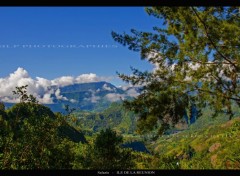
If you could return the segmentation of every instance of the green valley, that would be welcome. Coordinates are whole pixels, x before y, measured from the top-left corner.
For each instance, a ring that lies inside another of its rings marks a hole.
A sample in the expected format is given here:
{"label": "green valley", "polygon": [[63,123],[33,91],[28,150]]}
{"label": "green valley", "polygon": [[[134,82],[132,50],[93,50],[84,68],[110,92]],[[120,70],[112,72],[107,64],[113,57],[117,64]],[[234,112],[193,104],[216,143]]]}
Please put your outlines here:
{"label": "green valley", "polygon": [[[164,6],[144,7],[145,12],[151,17],[142,16],[143,8],[97,8],[85,7],[51,8],[1,8],[0,13],[2,25],[0,29],[1,44],[0,111],[0,170],[54,170],[59,169],[86,171],[100,175],[107,174],[154,174],[161,170],[233,170],[240,170],[240,30],[240,8],[236,6]],[[36,45],[28,45],[27,42],[36,42]],[[136,57],[145,62],[135,62]],[[31,77],[25,67],[33,73]],[[130,67],[130,73],[125,67]]]}

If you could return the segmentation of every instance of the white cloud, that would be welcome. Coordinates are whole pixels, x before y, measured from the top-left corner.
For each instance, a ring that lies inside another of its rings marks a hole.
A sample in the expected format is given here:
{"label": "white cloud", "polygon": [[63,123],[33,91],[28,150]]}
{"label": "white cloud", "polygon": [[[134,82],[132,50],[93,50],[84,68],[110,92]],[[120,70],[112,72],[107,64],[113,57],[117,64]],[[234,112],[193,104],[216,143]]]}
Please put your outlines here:
{"label": "white cloud", "polygon": [[103,86],[104,91],[105,90],[112,91],[114,89],[110,89],[112,88],[107,86],[109,85],[105,84]]}
{"label": "white cloud", "polygon": [[53,85],[52,84],[51,81],[44,78],[36,77],[37,85],[38,86],[40,86],[44,88],[44,90],[47,90],[49,86]]}
{"label": "white cloud", "polygon": [[7,78],[0,78],[0,96],[8,96],[12,95],[12,91],[14,90],[16,86],[20,86],[22,85],[18,85],[24,80],[28,78],[28,74],[24,69],[20,68],[18,68],[15,72],[10,74]]}
{"label": "white cloud", "polygon": [[[91,97],[87,98],[84,98],[85,101],[89,101],[93,103],[97,103],[100,99],[100,97],[95,95],[95,92],[91,89],[88,90],[91,92]],[[96,92],[98,92],[97,90]]]}
{"label": "white cloud", "polygon": [[85,74],[79,75],[76,79],[76,83],[82,83],[91,82],[95,82],[100,81],[96,74],[91,73],[89,74]]}
{"label": "white cloud", "polygon": [[73,99],[68,100],[72,103],[77,103],[78,101],[74,99]]}
{"label": "white cloud", "polygon": [[155,60],[161,60],[162,59],[161,55],[158,51],[154,50],[150,50],[152,51],[148,51],[150,52],[148,53],[146,58],[149,60],[151,59],[152,61],[152,59]]}
{"label": "white cloud", "polygon": [[132,88],[127,91],[127,95],[131,97],[137,97],[139,94],[136,90],[135,88]]}
{"label": "white cloud", "polygon": [[[62,96],[60,93],[59,87],[70,85],[77,83],[82,83],[93,82],[110,80],[112,78],[108,77],[100,77],[95,74],[92,73],[88,74],[83,74],[76,77],[70,76],[63,76],[52,80],[44,79],[46,78],[36,77],[35,79],[31,78],[26,70],[20,67],[14,72],[9,74],[10,75],[4,78],[0,78],[0,101],[6,102],[10,102],[15,103],[20,101],[15,97],[13,95],[12,91],[14,91],[15,87],[19,86],[28,85],[27,92],[30,94],[34,95],[40,103],[48,104],[52,104],[53,102],[53,97],[52,97],[55,93],[55,95],[58,99],[67,100],[67,98]],[[92,101],[97,101],[99,97],[94,97],[93,96]],[[58,89],[54,89],[50,87],[55,85]],[[72,100],[68,101],[74,102],[73,98]]]}
{"label": "white cloud", "polygon": [[57,78],[51,81],[52,85],[55,85],[61,87],[74,84],[74,78],[70,76],[62,76],[64,77]]}
{"label": "white cloud", "polygon": [[16,103],[20,101],[20,99],[18,98],[11,97],[13,98],[6,97],[2,97],[1,100],[3,102],[12,103]]}
{"label": "white cloud", "polygon": [[198,67],[199,69],[201,65],[198,63],[190,63],[189,66],[191,69],[195,71],[198,70]]}
{"label": "white cloud", "polygon": [[153,63],[153,72],[155,73],[159,68],[159,64],[155,63],[154,65]]}
{"label": "white cloud", "polygon": [[93,94],[92,96],[88,98],[84,98],[85,101],[89,101],[93,103],[97,103],[100,99],[100,97]]}
{"label": "white cloud", "polygon": [[[231,82],[232,81],[230,77],[225,74],[224,72],[233,72],[234,68],[231,64],[221,63],[221,64],[220,68],[215,69],[218,77],[225,81]],[[186,76],[184,79],[184,81],[192,81],[192,76],[189,75],[189,72],[192,71],[198,71],[198,69],[202,66],[211,68],[213,61],[208,61],[203,65],[199,63],[193,62],[188,63],[188,66],[190,70],[186,71]],[[160,69],[159,64],[156,62],[162,60],[161,53],[155,50],[151,50],[147,55],[146,59],[147,58],[149,60],[154,60],[154,62],[150,62],[154,65],[153,66],[152,72],[155,73]],[[165,68],[168,67],[170,74],[174,74],[174,71],[177,65],[175,63],[170,66],[169,67],[166,61],[164,61],[164,66]],[[210,80],[212,77],[210,73],[207,73],[201,80],[203,81]],[[182,67],[182,72],[184,71]],[[238,80],[240,80],[239,78]]]}
{"label": "white cloud", "polygon": [[39,102],[45,104],[53,104],[53,97],[52,99],[51,94],[44,94],[43,98],[39,99]]}
{"label": "white cloud", "polygon": [[134,86],[130,84],[126,84],[126,85],[119,86],[119,88],[125,91],[130,89],[134,87],[140,87],[136,85]]}
{"label": "white cloud", "polygon": [[134,86],[130,84],[125,84],[127,85],[119,86],[119,88],[125,91],[125,96],[136,97],[139,95],[141,94],[139,93],[138,93],[137,89],[142,87],[142,85],[134,85]]}
{"label": "white cloud", "polygon": [[67,101],[68,99],[62,95],[60,95],[60,89],[58,88],[55,93],[56,98],[59,100],[63,100]]}
{"label": "white cloud", "polygon": [[106,95],[105,98],[109,101],[113,102],[118,101],[122,99],[124,100],[125,96],[124,94],[122,94],[110,93]]}
{"label": "white cloud", "polygon": [[98,96],[93,95],[90,100],[91,100],[92,103],[97,103],[98,101],[99,99],[100,101],[100,97]]}

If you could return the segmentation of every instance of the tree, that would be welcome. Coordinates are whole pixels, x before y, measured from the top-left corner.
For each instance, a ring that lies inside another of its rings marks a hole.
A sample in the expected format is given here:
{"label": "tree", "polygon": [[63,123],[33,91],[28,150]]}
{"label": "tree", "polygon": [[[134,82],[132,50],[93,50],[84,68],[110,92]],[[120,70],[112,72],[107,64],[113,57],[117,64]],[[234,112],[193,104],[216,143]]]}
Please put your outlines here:
{"label": "tree", "polygon": [[23,86],[19,87],[17,85],[16,90],[13,91],[13,95],[17,95],[20,99],[20,103],[23,102],[29,102],[38,104],[38,102],[36,98],[36,96],[35,98],[32,94],[28,95],[27,93],[27,89],[28,85]]}
{"label": "tree", "polygon": [[6,118],[5,106],[3,102],[0,102],[0,116],[2,116],[2,118]]}
{"label": "tree", "polygon": [[125,149],[120,146],[121,145],[123,141],[123,137],[116,134],[117,133],[109,128],[108,127],[105,131],[101,130],[101,131],[97,136],[93,144],[94,145],[87,144],[89,145],[82,145],[79,147],[83,147],[78,152],[76,155],[74,164],[74,168],[79,169],[83,169],[81,168],[88,169],[106,169],[110,170],[117,169],[130,169],[134,167],[133,156],[130,149]]}
{"label": "tree", "polygon": [[3,102],[0,102],[0,111],[4,111],[5,110],[5,106]]}
{"label": "tree", "polygon": [[[25,90],[27,86],[17,87],[15,93],[19,95],[21,101],[13,106],[0,115],[0,169],[71,169],[74,155],[73,150],[75,144],[65,137],[62,137],[59,133],[59,127],[70,127],[66,130],[62,130],[62,134],[72,130],[76,139],[79,134],[72,129],[65,121],[64,125],[62,119],[56,117],[51,110],[43,105],[37,104],[36,98],[30,95],[29,97]],[[3,119],[4,113],[6,114]]]}
{"label": "tree", "polygon": [[125,101],[125,106],[129,109],[139,114],[139,119],[143,125],[147,121],[148,117],[156,116],[151,125],[155,125],[160,121],[160,127],[169,124],[174,124],[184,115],[185,109],[189,109],[192,101],[200,108],[210,106],[214,111],[214,115],[220,112],[226,112],[231,120],[233,114],[232,107],[236,105],[240,106],[240,88],[239,84],[240,62],[240,54],[239,50],[240,40],[240,12],[238,7],[153,7],[145,9],[148,14],[157,18],[163,23],[160,27],[153,27],[153,32],[143,32],[132,29],[130,34],[119,34],[112,32],[113,39],[132,50],[141,53],[141,59],[147,60],[156,66],[155,70],[151,72],[143,72],[131,67],[133,74],[127,75],[118,73],[119,77],[123,80],[134,85],[143,85],[143,93],[132,101]]}

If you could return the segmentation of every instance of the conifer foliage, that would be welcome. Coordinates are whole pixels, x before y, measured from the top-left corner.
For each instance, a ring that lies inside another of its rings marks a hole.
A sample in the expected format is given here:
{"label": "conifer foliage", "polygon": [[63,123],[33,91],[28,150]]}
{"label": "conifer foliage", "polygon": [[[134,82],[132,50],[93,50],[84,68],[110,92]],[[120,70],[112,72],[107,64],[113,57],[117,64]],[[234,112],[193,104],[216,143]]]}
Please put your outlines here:
{"label": "conifer foliage", "polygon": [[[146,13],[159,19],[159,26],[154,26],[152,32],[145,32],[132,29],[130,34],[125,33],[121,34],[112,31],[113,39],[129,49],[140,53],[141,59],[145,59],[156,66],[155,70],[151,72],[143,72],[132,67],[133,74],[129,75],[118,73],[121,79],[134,85],[143,85],[143,93],[134,100],[125,102],[126,107],[132,110],[140,116],[139,121],[146,126],[155,125],[159,122],[164,126],[164,124],[175,124],[184,114],[184,109],[189,109],[193,100],[199,108],[211,105],[216,115],[220,112],[226,112],[231,120],[233,113],[232,108],[234,104],[240,105],[240,88],[239,84],[240,64],[240,54],[239,50],[240,40],[240,16],[239,7],[151,7],[146,9]],[[152,119],[150,124],[148,119],[150,116]],[[151,116],[156,116],[155,120]],[[142,127],[141,131],[145,130]]]}

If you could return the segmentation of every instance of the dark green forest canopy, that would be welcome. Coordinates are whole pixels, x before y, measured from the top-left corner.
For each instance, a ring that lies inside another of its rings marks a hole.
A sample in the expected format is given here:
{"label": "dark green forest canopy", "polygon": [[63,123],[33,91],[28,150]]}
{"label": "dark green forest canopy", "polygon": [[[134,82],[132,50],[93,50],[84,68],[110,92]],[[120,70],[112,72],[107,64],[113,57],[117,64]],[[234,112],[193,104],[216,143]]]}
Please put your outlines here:
{"label": "dark green forest canopy", "polygon": [[39,104],[35,97],[28,95],[26,90],[27,86],[23,86],[21,87],[16,87],[16,91],[13,91],[14,94],[18,95],[20,99],[20,103],[17,103],[9,109],[5,110],[4,104],[0,103],[0,155],[0,162],[1,164],[0,169],[32,169],[71,168],[74,155],[72,149],[75,144],[81,142],[86,144],[86,140],[83,134],[67,123],[64,116],[58,113],[54,114],[49,108],[43,105]]}
{"label": "dark green forest canopy", "polygon": [[236,104],[240,106],[240,88],[239,83],[240,61],[240,54],[239,50],[240,40],[240,16],[239,7],[151,7],[145,9],[149,16],[153,16],[163,21],[163,25],[154,26],[152,32],[145,32],[132,29],[130,34],[125,33],[119,34],[112,32],[112,37],[118,42],[132,50],[140,53],[142,59],[148,60],[152,64],[156,65],[156,69],[152,72],[143,72],[132,67],[133,75],[118,74],[121,79],[134,85],[144,85],[144,92],[134,100],[125,102],[126,107],[136,112],[141,117],[139,121],[144,127],[141,131],[148,127],[151,131],[158,121],[161,125],[160,133],[170,124],[174,124],[184,116],[185,110],[189,109],[191,104],[195,104],[200,108],[207,106],[211,107],[215,113],[224,112],[228,114],[231,120],[234,113],[231,108]]}
{"label": "dark green forest canopy", "polygon": [[[240,122],[239,118],[225,122],[225,115],[233,116],[233,108],[239,112],[239,92],[239,36],[240,32],[239,7],[154,7],[145,9],[147,13],[163,21],[163,26],[153,28],[153,32],[143,32],[132,29],[130,34],[122,34],[112,33],[114,39],[118,42],[129,47],[129,49],[140,53],[142,58],[157,66],[153,72],[142,72],[133,68],[133,75],[119,74],[120,78],[134,85],[143,85],[143,90],[140,96],[132,100],[125,101],[124,104],[128,111],[124,110],[121,105],[114,104],[104,111],[86,114],[87,123],[79,119],[80,127],[85,126],[99,132],[92,136],[87,136],[87,141],[82,133],[69,122],[72,111],[71,107],[67,107],[68,114],[54,113],[48,108],[39,104],[35,97],[26,93],[26,86],[18,87],[13,93],[19,96],[21,102],[6,110],[4,104],[0,102],[0,169],[117,169],[121,170],[136,169],[240,169],[240,163],[239,138]],[[161,134],[172,125],[173,126],[186,114],[192,116],[191,108],[196,107],[204,110],[204,116],[193,127],[176,134],[163,136],[158,140],[149,139],[153,155],[135,152],[130,149],[123,148],[123,136],[119,135],[120,132],[131,134],[135,129],[135,117],[139,118],[137,125],[138,132],[142,133],[158,129],[158,133]],[[212,111],[225,113],[223,120],[214,125],[209,121]],[[114,131],[107,127],[115,128]],[[136,112],[136,117],[132,112]]]}

